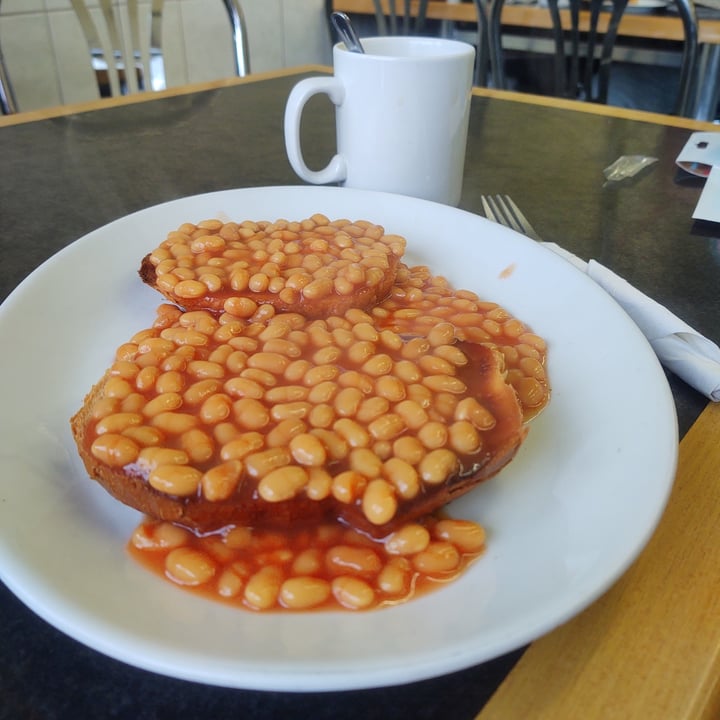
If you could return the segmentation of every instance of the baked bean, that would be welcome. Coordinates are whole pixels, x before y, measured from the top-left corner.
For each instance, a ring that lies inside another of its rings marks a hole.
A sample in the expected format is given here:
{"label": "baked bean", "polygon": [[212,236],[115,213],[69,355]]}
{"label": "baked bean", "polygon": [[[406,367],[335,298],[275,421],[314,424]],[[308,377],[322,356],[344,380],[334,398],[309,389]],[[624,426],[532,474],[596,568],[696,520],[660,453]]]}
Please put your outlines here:
{"label": "baked bean", "polygon": [[218,357],[210,357],[211,361],[224,363],[228,371],[234,375],[238,374],[247,367],[247,353],[241,350],[234,349],[229,345],[231,352],[222,359]]}
{"label": "baked bean", "polygon": [[183,398],[177,393],[164,393],[157,396],[147,402],[143,409],[143,413],[146,417],[151,418],[163,412],[172,411],[178,409],[183,403]]}
{"label": "baked bean", "polygon": [[284,580],[279,592],[279,600],[282,605],[290,609],[306,609],[316,607],[324,603],[331,596],[331,587],[329,582],[320,578],[309,576],[299,576]]}
{"label": "baked bean", "polygon": [[110,374],[115,377],[121,378],[124,380],[131,380],[135,378],[138,373],[139,368],[136,364],[128,360],[118,360],[111,365]]}
{"label": "baked bean", "polygon": [[444,392],[457,394],[461,394],[467,392],[467,386],[457,377],[445,375],[428,375],[420,382],[434,392]]}
{"label": "baked bean", "polygon": [[245,457],[245,465],[247,473],[255,478],[262,478],[272,471],[289,465],[291,458],[290,454],[287,448],[281,447],[271,448],[250,454]]}
{"label": "baked bean", "polygon": [[424,446],[430,450],[441,448],[447,443],[448,437],[448,428],[443,422],[435,421],[429,421],[417,431],[417,437]]}
{"label": "baked bean", "polygon": [[316,404],[326,403],[332,400],[338,391],[338,385],[331,381],[323,381],[311,388],[308,393],[307,398],[311,403]]}
{"label": "baked bean", "polygon": [[453,376],[455,372],[455,366],[448,361],[435,355],[427,355],[418,359],[418,365],[422,372],[428,375],[432,375]]}
{"label": "baked bean", "polygon": [[202,430],[197,428],[193,428],[184,433],[180,437],[180,446],[185,452],[193,463],[201,464],[207,462],[212,457],[215,450],[215,444],[210,436]]}
{"label": "baked bean", "polygon": [[358,389],[364,394],[369,394],[373,391],[374,384],[372,379],[366,375],[354,370],[350,370],[337,374],[337,382],[339,386],[346,388],[352,387]]}
{"label": "baked bean", "polygon": [[402,348],[403,340],[395,331],[387,330],[381,330],[379,340],[380,344],[390,350],[394,351],[398,351]]}
{"label": "baked bean", "polygon": [[160,447],[146,447],[139,451],[137,462],[150,470],[161,465],[187,465],[189,461],[188,455],[184,450],[180,449]]}
{"label": "baked bean", "polygon": [[188,431],[196,426],[198,422],[197,417],[191,414],[175,412],[161,412],[154,416],[151,420],[152,425],[169,434],[179,435]]}
{"label": "baked bean", "polygon": [[359,473],[351,470],[338,473],[332,480],[331,489],[332,496],[338,501],[347,504],[352,504],[359,498],[363,496],[367,483],[367,479]]}
{"label": "baked bean", "polygon": [[397,492],[403,499],[408,500],[412,499],[417,496],[420,490],[420,484],[417,471],[413,465],[398,457],[389,457],[383,465],[382,471],[385,478],[390,481]]}
{"label": "baked bean", "polygon": [[217,593],[224,598],[233,598],[238,596],[244,587],[244,579],[236,572],[232,569],[228,568],[222,572],[218,578],[217,585]]}
{"label": "baked bean", "polygon": [[224,443],[219,454],[223,460],[242,459],[260,449],[265,445],[265,437],[257,432],[245,432]]}
{"label": "baked bean", "polygon": [[482,439],[473,424],[465,420],[461,420],[451,424],[449,428],[449,443],[458,453],[465,454],[472,454],[477,452],[482,446]]}
{"label": "baked bean", "polygon": [[[237,398],[246,397],[258,400],[264,397],[266,390],[261,384],[251,379],[244,377],[233,377],[225,382],[222,389],[229,395]],[[211,381],[202,381],[206,383]]]}
{"label": "baked bean", "polygon": [[158,445],[164,440],[164,434],[158,429],[143,424],[138,426],[130,426],[121,431],[121,434],[131,439],[141,446],[145,447]]}
{"label": "baked bean", "polygon": [[377,576],[377,587],[385,594],[395,597],[407,595],[410,589],[412,570],[410,563],[405,557],[398,557],[390,559]]}
{"label": "baked bean", "polygon": [[372,358],[376,351],[375,343],[368,341],[356,341],[353,345],[348,348],[347,353],[348,360],[352,363],[360,365]]}
{"label": "baked bean", "polygon": [[441,345],[433,348],[433,354],[439,358],[441,358],[456,367],[462,367],[468,364],[468,359],[464,352],[458,347],[451,345]]}
{"label": "baked bean", "polygon": [[333,460],[337,461],[345,458],[349,451],[349,444],[342,436],[332,430],[314,427],[310,432],[321,440],[328,452],[329,457]]}
{"label": "baked bean", "polygon": [[307,429],[307,424],[300,418],[294,417],[290,417],[281,421],[265,435],[265,444],[269,447],[287,446],[295,436],[305,432]]}
{"label": "baked bean", "polygon": [[339,391],[335,396],[333,405],[338,415],[345,417],[351,417],[355,416],[364,397],[362,392],[357,387],[346,387]]}
{"label": "baked bean", "polygon": [[409,360],[416,360],[425,355],[430,351],[431,344],[427,339],[420,337],[412,339],[406,343],[401,352],[402,358]]}
{"label": "baked bean", "polygon": [[306,400],[311,392],[307,387],[300,385],[283,385],[267,389],[264,393],[265,400],[269,403],[289,403]]}
{"label": "baked bean", "polygon": [[533,377],[524,377],[512,383],[518,394],[519,400],[525,407],[532,408],[543,404],[546,399],[546,391],[543,385]]}
{"label": "baked bean", "polygon": [[449,542],[463,552],[476,553],[484,548],[486,540],[486,534],[484,528],[476,523],[469,521],[450,519],[444,519],[437,522],[433,529],[433,536],[437,539]]}
{"label": "baked bean", "polygon": [[358,610],[369,607],[375,602],[375,593],[372,587],[366,582],[359,578],[351,576],[341,576],[333,579],[332,584],[332,593],[338,603],[349,609]]}
{"label": "baked bean", "polygon": [[157,490],[164,493],[180,497],[185,497],[196,494],[201,481],[202,474],[199,470],[191,466],[185,465],[168,464],[154,467],[148,475],[148,483]]}
{"label": "baked bean", "polygon": [[179,547],[170,551],[166,558],[165,566],[167,575],[175,582],[182,585],[195,586],[205,584],[214,576],[216,568],[211,558],[201,551],[187,547]]}
{"label": "baked bean", "polygon": [[384,546],[386,551],[392,555],[410,556],[427,549],[430,542],[430,533],[425,526],[415,523],[409,523],[392,533],[386,538]]}
{"label": "baked bean", "polygon": [[329,472],[323,468],[317,467],[310,467],[308,470],[308,481],[305,490],[307,497],[314,501],[323,500],[331,495],[331,492],[333,479]]}
{"label": "baked bean", "polygon": [[258,311],[258,304],[250,298],[244,297],[230,297],[224,302],[223,309],[228,313],[236,317],[243,318],[250,318]]}
{"label": "baked bean", "polygon": [[134,462],[137,458],[140,450],[138,446],[131,438],[115,433],[107,433],[99,436],[92,442],[90,450],[92,455],[102,462],[113,468],[119,468]]}
{"label": "baked bean", "polygon": [[370,441],[370,436],[368,432],[363,426],[351,419],[347,418],[340,418],[333,424],[333,430],[337,433],[352,447],[367,447]]}
{"label": "baked bean", "polygon": [[282,572],[278,567],[272,566],[268,566],[260,569],[247,580],[244,591],[244,598],[248,605],[254,609],[263,610],[269,609],[276,606],[283,580],[283,576]]}
{"label": "baked bean", "polygon": [[293,561],[291,571],[293,575],[316,575],[320,573],[323,567],[323,557],[319,548],[314,547],[300,552]]}
{"label": "baked bean", "polygon": [[424,482],[433,485],[437,485],[442,483],[457,472],[459,468],[459,461],[454,452],[444,448],[432,450],[422,459],[418,467],[419,474]]}
{"label": "baked bean", "polygon": [[204,497],[211,502],[225,500],[232,496],[237,488],[243,467],[241,461],[237,460],[232,460],[221,464],[216,465],[203,474],[201,481],[202,492]]}
{"label": "baked bean", "polygon": [[362,505],[363,513],[370,522],[376,525],[382,525],[390,521],[394,517],[397,510],[398,503],[393,485],[382,479],[374,479],[369,482],[362,496]]}
{"label": "baked bean", "polygon": [[396,377],[391,375],[384,375],[376,379],[374,386],[377,395],[386,399],[391,402],[399,402],[406,398],[407,394],[407,389],[403,381]]}
{"label": "baked bean", "polygon": [[332,345],[323,347],[316,351],[312,356],[312,362],[317,365],[326,365],[334,363],[339,359],[342,354],[342,350],[339,348]]}
{"label": "baked bean", "polygon": [[[106,397],[122,399],[128,396],[133,390],[133,386],[126,380],[119,377],[110,377],[106,382],[103,388],[103,393]],[[141,373],[145,370],[150,368],[144,368]]]}
{"label": "baked bean", "polygon": [[368,341],[375,344],[379,339],[379,333],[372,323],[371,319],[368,315],[368,320],[363,322],[357,322],[354,326],[352,331],[356,338],[361,341]]}
{"label": "baked bean", "polygon": [[387,398],[376,396],[365,399],[361,402],[356,411],[355,418],[358,422],[367,424],[384,414],[389,410],[390,404]]}
{"label": "baked bean", "polygon": [[381,559],[375,550],[370,547],[343,544],[334,546],[328,549],[325,555],[325,565],[328,572],[334,575],[352,575],[361,577],[372,578],[379,572],[382,567]]}
{"label": "baked bean", "polygon": [[440,541],[433,541],[428,545],[426,549],[416,554],[412,558],[413,567],[421,572],[428,575],[444,575],[457,569],[460,563],[460,555],[457,549],[450,542]]}
{"label": "baked bean", "polygon": [[380,476],[382,469],[382,461],[373,451],[367,448],[353,448],[350,452],[349,459],[350,469],[362,475],[367,478],[375,478]]}
{"label": "baked bean", "polygon": [[406,430],[405,420],[398,414],[394,413],[388,413],[370,422],[367,429],[375,440],[390,440],[395,438]]}
{"label": "baked bean", "polygon": [[258,493],[265,500],[269,502],[279,502],[293,498],[304,488],[307,483],[308,477],[306,471],[300,466],[287,465],[270,471],[261,479],[258,485]]}
{"label": "baked bean", "polygon": [[273,404],[270,410],[270,415],[272,419],[278,422],[289,418],[301,419],[307,417],[312,407],[311,403],[302,401],[295,402]]}
{"label": "baked bean", "polygon": [[[204,333],[190,328],[174,327],[162,329],[160,336],[163,340],[169,341],[176,345],[188,345],[196,347],[201,347],[207,345],[209,341],[208,336]],[[207,287],[201,282],[192,280],[190,281],[182,281],[174,286],[174,292],[178,294],[178,289],[186,283],[190,283],[200,291],[200,294],[193,297],[201,297],[207,293]],[[151,350],[156,350],[159,346],[162,350],[167,353],[171,352],[173,348],[168,345],[156,345],[150,345]],[[194,296],[186,295],[180,295],[178,296],[188,298]]]}
{"label": "baked bean", "polygon": [[159,374],[155,381],[155,389],[159,394],[170,392],[180,393],[183,389],[184,385],[183,375],[177,371],[167,371]]}
{"label": "baked bean", "polygon": [[466,397],[459,401],[455,409],[454,418],[457,420],[469,421],[475,427],[480,430],[489,430],[495,426],[496,420],[490,412],[473,397]]}
{"label": "baked bean", "polygon": [[198,405],[203,402],[206,398],[217,392],[223,386],[215,379],[205,379],[195,382],[186,389],[182,397],[184,402],[190,405]]}
{"label": "baked bean", "polygon": [[427,451],[417,438],[412,436],[404,436],[394,440],[392,450],[395,457],[412,465],[417,465],[425,455]]}
{"label": "baked bean", "polygon": [[336,414],[334,409],[332,406],[325,404],[321,404],[313,406],[308,416],[309,423],[312,427],[321,428],[330,428],[336,419]]}
{"label": "baked bean", "polygon": [[294,460],[301,465],[317,467],[323,466],[327,459],[327,452],[321,441],[314,435],[307,433],[301,433],[296,435],[290,440],[289,447]]}
{"label": "baked bean", "polygon": [[428,415],[424,408],[416,402],[412,400],[403,400],[395,405],[394,412],[401,417],[405,425],[412,430],[416,430],[424,425],[429,420]]}
{"label": "baked bean", "polygon": [[417,403],[422,407],[428,409],[433,403],[433,393],[426,387],[418,383],[414,383],[407,386],[407,398]]}
{"label": "baked bean", "polygon": [[169,522],[160,522],[156,523],[142,523],[134,532],[131,539],[132,544],[137,548],[147,550],[159,550],[178,547],[187,544],[192,536],[189,531]]}
{"label": "baked bean", "polygon": [[266,407],[256,399],[246,397],[238,400],[233,403],[233,415],[236,421],[244,428],[248,430],[258,430],[267,426],[270,421],[270,414]]}
{"label": "baked bean", "polygon": [[393,367],[393,360],[389,355],[382,353],[371,356],[362,366],[360,371],[372,377],[377,377],[386,375],[392,371]]}
{"label": "baked bean", "polygon": [[452,345],[455,337],[455,329],[452,323],[442,322],[435,325],[429,332],[426,338],[432,347]]}
{"label": "baked bean", "polygon": [[139,413],[131,412],[119,412],[108,415],[100,420],[99,420],[95,427],[95,431],[97,435],[102,435],[108,433],[120,433],[129,427],[143,424],[143,417]]}
{"label": "baked bean", "polygon": [[319,384],[325,381],[333,380],[339,376],[341,370],[336,366],[331,364],[329,365],[320,365],[309,368],[304,376],[302,381],[304,385],[311,387]]}
{"label": "baked bean", "polygon": [[222,379],[225,375],[225,367],[219,363],[202,360],[193,360],[187,363],[187,371],[196,378],[202,379],[207,378]]}

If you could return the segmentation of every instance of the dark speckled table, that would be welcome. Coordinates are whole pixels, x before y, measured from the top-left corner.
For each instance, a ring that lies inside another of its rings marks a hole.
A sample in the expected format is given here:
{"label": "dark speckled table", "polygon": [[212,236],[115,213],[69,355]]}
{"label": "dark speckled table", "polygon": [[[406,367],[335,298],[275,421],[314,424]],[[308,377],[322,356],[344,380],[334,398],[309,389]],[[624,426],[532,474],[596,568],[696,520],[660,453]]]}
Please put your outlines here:
{"label": "dark speckled table", "polygon": [[[525,102],[517,96],[486,91],[474,97],[461,208],[479,213],[481,193],[509,193],[524,210],[540,234],[587,258],[596,258],[663,303],[714,340],[720,339],[720,229],[694,226],[691,215],[700,193],[700,184],[675,170],[674,160],[697,122],[587,111],[586,106]],[[299,183],[286,160],[282,131],[284,103],[291,86],[302,76],[321,69],[307,68],[287,75],[260,77],[208,89],[62,114],[0,121],[0,300],[50,255],[90,231],[128,213],[178,197],[228,188]],[[100,655],[54,629],[23,606],[4,586],[0,586],[0,719],[131,718],[135,720],[174,718],[363,718],[472,718],[478,713],[522,654],[522,650],[458,673],[400,687],[326,694],[292,694],[221,689],[153,675]],[[309,164],[322,165],[335,144],[331,110],[319,100],[311,102],[303,130]],[[647,154],[659,160],[632,180],[607,186],[602,170],[620,155]],[[683,435],[704,408],[707,400],[676,378],[669,378]]]}

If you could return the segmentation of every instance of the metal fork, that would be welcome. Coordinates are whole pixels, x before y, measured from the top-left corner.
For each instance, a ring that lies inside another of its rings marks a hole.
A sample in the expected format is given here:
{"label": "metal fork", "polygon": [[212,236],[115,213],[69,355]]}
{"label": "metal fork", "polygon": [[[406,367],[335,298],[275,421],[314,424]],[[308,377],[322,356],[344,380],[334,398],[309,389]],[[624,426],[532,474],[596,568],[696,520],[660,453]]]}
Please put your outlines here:
{"label": "metal fork", "polygon": [[494,196],[481,196],[481,201],[486,218],[519,232],[537,241],[541,241],[540,237],[512,199],[507,195],[498,195]]}

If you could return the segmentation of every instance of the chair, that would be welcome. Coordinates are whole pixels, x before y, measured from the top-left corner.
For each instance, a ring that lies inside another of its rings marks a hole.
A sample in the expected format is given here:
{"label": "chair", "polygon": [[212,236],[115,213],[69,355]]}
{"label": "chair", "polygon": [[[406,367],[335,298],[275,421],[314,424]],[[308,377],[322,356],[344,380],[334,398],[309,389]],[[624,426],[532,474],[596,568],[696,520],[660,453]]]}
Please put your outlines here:
{"label": "chair", "polygon": [[5,115],[17,112],[17,105],[12,87],[7,72],[1,48],[0,49],[0,111]]}
{"label": "chair", "polygon": [[[608,0],[569,0],[570,27],[563,27],[560,9],[558,0],[548,0],[548,8],[552,22],[552,30],[555,50],[554,61],[554,95],[600,103],[607,103],[613,51],[617,40],[619,25],[629,0],[609,0],[611,5],[607,26],[603,34],[598,29],[601,14],[608,5]],[[684,40],[679,89],[674,109],[675,114],[690,115],[693,109],[694,73],[698,58],[698,41],[697,20],[693,0],[675,0],[683,24]],[[502,43],[501,14],[505,0],[493,0],[488,12],[488,29],[493,85],[498,88],[506,88]],[[589,26],[581,30],[581,10],[589,12]],[[475,0],[477,4],[484,0]]]}
{"label": "chair", "polygon": [[[150,3],[141,5],[139,0],[99,0],[101,14],[92,15],[85,0],[71,0],[74,9],[87,41],[92,65],[95,71],[101,96],[114,96],[150,90],[155,91],[165,89],[166,81],[161,39],[162,19],[164,0],[154,0]],[[223,0],[230,21],[233,38],[235,71],[238,76],[249,74],[249,62],[244,17],[238,0]],[[141,13],[148,13],[149,34],[142,36]],[[101,18],[103,23],[95,22]]]}
{"label": "chair", "polygon": [[[377,31],[379,35],[408,35],[413,34],[418,35],[423,33],[427,12],[428,0],[419,0],[417,14],[413,23],[410,0],[403,0],[402,28],[400,29],[398,22],[399,20],[396,0],[373,0],[377,25]],[[384,6],[388,8],[386,13]]]}
{"label": "chair", "polygon": [[[418,7],[414,25],[411,10],[411,0],[404,0],[403,4],[402,29],[398,24],[399,19],[395,0],[385,0],[388,10],[386,14],[383,5],[383,0],[373,0],[378,34],[383,35],[413,34],[420,35],[424,33],[427,13],[428,0],[419,0]],[[478,20],[476,38],[473,43],[477,49],[474,77],[474,85],[486,85],[490,53],[488,42],[488,16],[485,0],[474,0],[478,13]]]}
{"label": "chair", "polygon": [[2,52],[2,48],[0,46],[0,112],[4,115],[17,112],[17,105],[7,71]]}

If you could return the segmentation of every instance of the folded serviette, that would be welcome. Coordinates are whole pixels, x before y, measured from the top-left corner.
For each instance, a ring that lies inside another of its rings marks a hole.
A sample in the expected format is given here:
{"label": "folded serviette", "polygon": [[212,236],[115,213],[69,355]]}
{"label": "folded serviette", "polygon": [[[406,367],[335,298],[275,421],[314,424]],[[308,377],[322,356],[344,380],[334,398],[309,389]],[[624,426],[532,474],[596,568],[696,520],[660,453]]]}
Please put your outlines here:
{"label": "folded serviette", "polygon": [[606,267],[593,260],[586,262],[554,243],[544,242],[543,245],[565,259],[584,272],[616,300],[643,332],[662,364],[708,398],[716,402],[720,401],[720,347],[699,333],[663,306],[641,292]]}

